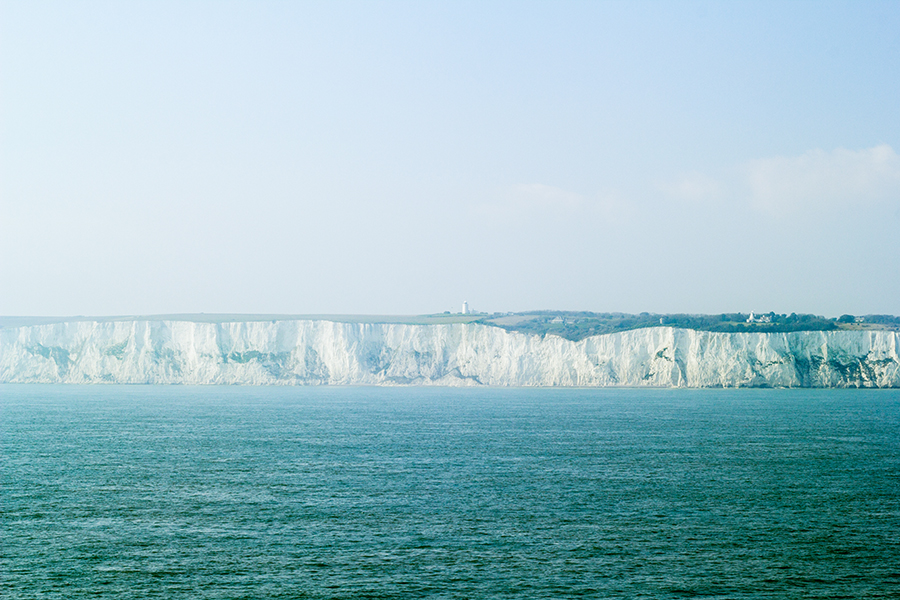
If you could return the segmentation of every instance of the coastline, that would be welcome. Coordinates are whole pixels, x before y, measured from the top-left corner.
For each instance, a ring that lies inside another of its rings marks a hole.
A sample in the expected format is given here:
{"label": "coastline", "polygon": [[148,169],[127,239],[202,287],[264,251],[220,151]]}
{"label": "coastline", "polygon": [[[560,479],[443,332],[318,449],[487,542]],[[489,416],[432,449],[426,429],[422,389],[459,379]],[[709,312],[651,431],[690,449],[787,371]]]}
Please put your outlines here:
{"label": "coastline", "polygon": [[733,387],[900,388],[900,333],[889,331],[824,331],[777,333],[716,333],[661,326],[593,336],[575,342],[553,335],[524,334],[475,323],[414,324],[299,320],[259,320],[208,322],[169,320],[99,320],[69,321],[0,329],[0,383],[260,385],[326,385],[548,387],[728,388]]}

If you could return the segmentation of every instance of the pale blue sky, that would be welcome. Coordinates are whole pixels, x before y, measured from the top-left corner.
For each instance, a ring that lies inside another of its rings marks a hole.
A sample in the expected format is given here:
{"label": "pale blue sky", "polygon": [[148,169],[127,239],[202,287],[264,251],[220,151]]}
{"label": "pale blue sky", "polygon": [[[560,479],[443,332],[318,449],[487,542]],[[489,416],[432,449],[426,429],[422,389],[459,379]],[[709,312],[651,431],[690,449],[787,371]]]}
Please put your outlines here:
{"label": "pale blue sky", "polygon": [[458,310],[462,300],[486,311],[541,309],[674,312],[791,311],[831,315],[900,312],[900,2],[626,2],[0,2],[0,315],[95,315],[182,312],[367,313],[407,314]]}

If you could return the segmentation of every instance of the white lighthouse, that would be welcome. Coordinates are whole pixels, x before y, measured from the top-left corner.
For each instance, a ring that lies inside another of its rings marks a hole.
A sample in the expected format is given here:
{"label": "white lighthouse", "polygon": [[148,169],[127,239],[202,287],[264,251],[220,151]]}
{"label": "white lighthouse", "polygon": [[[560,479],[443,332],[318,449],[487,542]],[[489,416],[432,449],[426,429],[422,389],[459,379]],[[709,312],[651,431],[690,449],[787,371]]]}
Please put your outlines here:
{"label": "white lighthouse", "polygon": [[470,310],[469,311],[469,306],[467,301],[462,302],[462,308],[461,313],[464,314],[469,314]]}

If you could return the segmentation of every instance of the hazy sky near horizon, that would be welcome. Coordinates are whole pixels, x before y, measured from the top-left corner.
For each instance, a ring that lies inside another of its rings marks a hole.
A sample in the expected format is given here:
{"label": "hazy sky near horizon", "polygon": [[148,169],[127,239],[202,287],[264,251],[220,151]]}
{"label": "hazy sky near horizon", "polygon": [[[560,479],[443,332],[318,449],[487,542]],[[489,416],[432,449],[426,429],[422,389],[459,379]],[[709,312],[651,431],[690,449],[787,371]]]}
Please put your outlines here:
{"label": "hazy sky near horizon", "polygon": [[81,2],[0,2],[0,315],[101,315],[194,312],[417,314],[459,309],[463,300],[486,312],[543,309],[641,312],[811,312],[830,316],[900,311],[900,2]]}

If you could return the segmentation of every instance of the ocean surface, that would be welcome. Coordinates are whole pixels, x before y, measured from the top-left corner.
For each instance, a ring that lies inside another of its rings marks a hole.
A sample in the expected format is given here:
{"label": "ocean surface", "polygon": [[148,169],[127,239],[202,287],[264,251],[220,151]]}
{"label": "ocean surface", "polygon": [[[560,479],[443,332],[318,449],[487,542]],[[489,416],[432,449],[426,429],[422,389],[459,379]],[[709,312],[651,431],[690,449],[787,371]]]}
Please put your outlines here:
{"label": "ocean surface", "polygon": [[900,598],[900,390],[661,390],[603,389],[294,388],[1,385],[0,394],[0,595],[4,598],[730,598]]}

